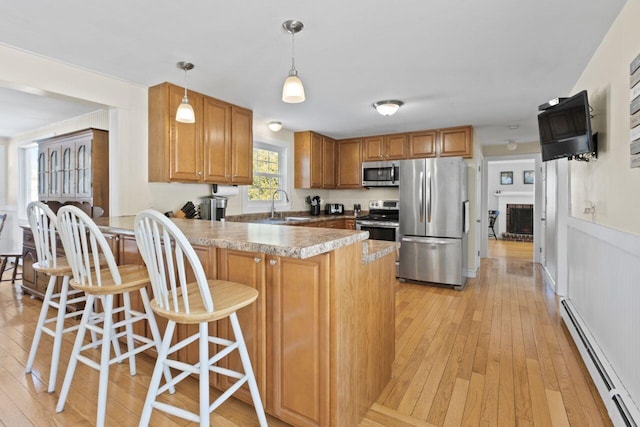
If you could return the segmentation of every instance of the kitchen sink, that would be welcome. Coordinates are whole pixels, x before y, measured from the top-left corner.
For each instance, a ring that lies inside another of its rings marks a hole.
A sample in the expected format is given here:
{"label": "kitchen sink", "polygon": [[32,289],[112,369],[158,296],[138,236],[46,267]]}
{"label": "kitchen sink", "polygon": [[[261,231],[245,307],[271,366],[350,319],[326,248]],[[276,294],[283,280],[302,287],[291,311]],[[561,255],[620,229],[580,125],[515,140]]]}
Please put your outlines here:
{"label": "kitchen sink", "polygon": [[309,221],[311,219],[307,217],[299,217],[291,216],[289,217],[284,217],[282,218],[278,217],[272,218],[268,218],[261,220],[257,221],[257,222],[265,224],[283,224],[297,222]]}

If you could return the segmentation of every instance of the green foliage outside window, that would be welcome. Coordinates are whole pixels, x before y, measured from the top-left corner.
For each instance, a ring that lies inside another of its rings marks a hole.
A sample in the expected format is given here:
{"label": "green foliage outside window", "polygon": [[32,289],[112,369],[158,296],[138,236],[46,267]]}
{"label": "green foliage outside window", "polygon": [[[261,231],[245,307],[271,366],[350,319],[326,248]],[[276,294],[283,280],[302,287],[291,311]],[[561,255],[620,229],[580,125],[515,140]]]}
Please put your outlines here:
{"label": "green foliage outside window", "polygon": [[[270,201],[274,191],[281,188],[280,157],[280,152],[262,148],[253,148],[253,184],[248,189],[248,199],[251,201]],[[276,200],[280,200],[280,192],[276,196]]]}

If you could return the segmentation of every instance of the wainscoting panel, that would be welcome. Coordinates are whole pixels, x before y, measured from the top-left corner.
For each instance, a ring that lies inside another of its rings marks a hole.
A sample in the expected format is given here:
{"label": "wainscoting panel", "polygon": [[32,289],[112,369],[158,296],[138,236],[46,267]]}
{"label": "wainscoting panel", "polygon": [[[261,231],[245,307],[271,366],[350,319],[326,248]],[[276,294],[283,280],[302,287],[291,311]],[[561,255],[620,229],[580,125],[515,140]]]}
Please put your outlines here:
{"label": "wainscoting panel", "polygon": [[582,320],[619,380],[633,402],[636,410],[640,399],[640,237],[574,218],[569,218],[568,225],[568,298]]}

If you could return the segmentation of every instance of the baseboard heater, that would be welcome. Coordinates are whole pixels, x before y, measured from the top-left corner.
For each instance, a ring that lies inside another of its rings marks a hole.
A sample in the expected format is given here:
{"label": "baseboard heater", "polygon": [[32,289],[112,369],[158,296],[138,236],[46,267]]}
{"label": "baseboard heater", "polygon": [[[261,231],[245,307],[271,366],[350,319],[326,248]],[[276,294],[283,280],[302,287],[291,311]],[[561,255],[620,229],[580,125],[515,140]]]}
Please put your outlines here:
{"label": "baseboard heater", "polygon": [[637,427],[640,420],[640,413],[631,398],[622,385],[605,356],[599,348],[569,299],[561,299],[560,303],[561,307],[560,314],[581,354],[584,361],[605,404],[612,422],[617,426]]}

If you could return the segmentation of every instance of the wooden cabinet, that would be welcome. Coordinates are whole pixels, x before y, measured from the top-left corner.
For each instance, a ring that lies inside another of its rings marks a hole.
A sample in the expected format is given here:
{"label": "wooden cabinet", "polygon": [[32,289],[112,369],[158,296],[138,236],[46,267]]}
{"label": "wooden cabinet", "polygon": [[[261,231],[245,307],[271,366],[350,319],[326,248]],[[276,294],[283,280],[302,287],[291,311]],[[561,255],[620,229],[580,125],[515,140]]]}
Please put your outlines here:
{"label": "wooden cabinet", "polygon": [[337,177],[336,188],[342,189],[355,188],[355,189],[362,188],[361,173],[362,138],[349,139],[337,141]]}
{"label": "wooden cabinet", "polygon": [[299,259],[271,256],[267,257],[267,273],[269,312],[267,319],[268,342],[272,343],[268,355],[268,374],[270,387],[267,396],[267,411],[285,422],[298,426],[321,426],[330,425],[330,322],[330,293],[329,254],[324,254],[306,259]]}
{"label": "wooden cabinet", "polygon": [[189,100],[194,110],[196,122],[192,124],[180,123],[175,120],[175,113],[184,95],[184,88],[168,83],[165,83],[149,88],[149,182],[186,182],[232,184],[252,184],[252,152],[253,148],[252,129],[252,111],[188,90]]}
{"label": "wooden cabinet", "polygon": [[[34,237],[31,229],[27,226],[23,226],[22,277],[22,291],[29,293],[32,297],[43,298],[49,281],[49,276],[40,272],[36,272],[33,268],[33,264],[38,261]],[[56,250],[57,255],[61,257],[65,256],[62,242],[57,237]],[[57,286],[61,286],[62,278],[58,278]]]}
{"label": "wooden cabinet", "polygon": [[[260,394],[264,401],[266,394],[266,327],[265,323],[267,294],[266,289],[266,278],[265,255],[233,250],[220,250],[218,260],[218,278],[248,285],[258,290],[259,296],[255,303],[241,309],[237,313],[244,337]],[[242,364],[236,351],[221,361],[221,366],[239,372],[243,371]],[[218,321],[218,333],[221,338],[234,339],[234,335],[228,318]],[[227,390],[235,382],[222,374],[214,384],[218,389]],[[250,392],[247,383],[233,396],[252,404]]]}
{"label": "wooden cabinet", "polygon": [[439,130],[439,156],[443,157],[452,156],[461,156],[467,158],[473,157],[473,153],[472,126],[463,126],[461,127],[457,127]]}
{"label": "wooden cabinet", "polygon": [[356,230],[356,223],[355,219],[350,218],[344,220],[344,229],[352,230]]}
{"label": "wooden cabinet", "polygon": [[398,134],[384,135],[363,138],[363,161],[401,160],[407,158],[407,135],[403,133]]}
{"label": "wooden cabinet", "polygon": [[335,171],[336,141],[332,139],[314,132],[308,131],[294,133],[294,184],[295,188],[335,188],[336,177]]}
{"label": "wooden cabinet", "polygon": [[323,136],[323,158],[322,162],[323,166],[322,181],[322,188],[328,189],[332,189],[336,187],[336,140]]}
{"label": "wooden cabinet", "polygon": [[436,157],[437,138],[438,132],[434,130],[435,131],[426,131],[412,132],[408,134],[408,147],[407,158],[411,159],[420,158]]}
{"label": "wooden cabinet", "polygon": [[87,129],[37,141],[39,145],[38,154],[38,188],[39,200],[45,202],[87,202],[94,206],[98,206],[103,209],[106,216],[109,212],[109,161],[108,132],[95,129]]}

